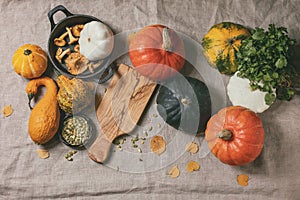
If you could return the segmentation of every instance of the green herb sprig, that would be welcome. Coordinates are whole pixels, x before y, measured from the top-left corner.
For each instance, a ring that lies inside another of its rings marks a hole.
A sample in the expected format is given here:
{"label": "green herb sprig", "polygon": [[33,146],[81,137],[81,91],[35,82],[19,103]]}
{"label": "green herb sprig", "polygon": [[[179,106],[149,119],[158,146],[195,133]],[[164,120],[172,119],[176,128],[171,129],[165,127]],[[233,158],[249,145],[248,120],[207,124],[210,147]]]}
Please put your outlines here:
{"label": "green herb sprig", "polygon": [[277,93],[277,98],[283,100],[291,100],[295,93],[292,82],[292,78],[296,75],[296,70],[289,62],[289,60],[293,54],[292,49],[296,44],[296,40],[288,38],[288,30],[284,27],[275,27],[274,24],[270,24],[267,31],[261,28],[256,28],[251,31],[251,36],[242,41],[239,52],[237,53],[238,69],[238,76],[240,77],[249,79],[251,88],[254,90],[258,89],[267,93],[265,97],[266,104],[271,105],[276,98],[273,89],[276,89]]}

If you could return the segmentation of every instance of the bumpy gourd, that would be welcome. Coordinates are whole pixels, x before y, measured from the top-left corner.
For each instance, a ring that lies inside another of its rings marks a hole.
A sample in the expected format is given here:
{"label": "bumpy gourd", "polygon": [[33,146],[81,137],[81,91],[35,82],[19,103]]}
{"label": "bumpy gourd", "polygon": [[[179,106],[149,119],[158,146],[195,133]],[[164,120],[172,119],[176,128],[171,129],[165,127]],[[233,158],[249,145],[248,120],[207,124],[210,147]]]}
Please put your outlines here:
{"label": "bumpy gourd", "polygon": [[246,38],[250,35],[249,31],[241,25],[229,22],[223,22],[213,26],[205,36],[202,40],[202,45],[204,49],[204,54],[211,66],[216,68],[223,74],[233,74],[237,69],[236,54],[239,50],[242,40]]}
{"label": "bumpy gourd", "polygon": [[51,78],[47,77],[42,78],[34,79],[27,83],[26,92],[28,95],[30,108],[30,102],[34,96],[37,92],[39,86],[45,86],[47,90],[45,94],[41,100],[35,105],[31,112],[28,124],[28,131],[31,138],[34,142],[39,144],[43,144],[49,141],[56,133],[58,131],[60,118],[60,114],[58,106],[56,99],[57,92],[57,88],[55,82]]}
{"label": "bumpy gourd", "polygon": [[64,111],[71,114],[77,113],[81,111],[89,105],[92,101],[92,96],[93,88],[87,83],[79,79],[74,78],[70,79],[64,75],[60,75],[57,79],[57,84],[58,82],[59,89],[57,97],[57,100],[60,108]]}

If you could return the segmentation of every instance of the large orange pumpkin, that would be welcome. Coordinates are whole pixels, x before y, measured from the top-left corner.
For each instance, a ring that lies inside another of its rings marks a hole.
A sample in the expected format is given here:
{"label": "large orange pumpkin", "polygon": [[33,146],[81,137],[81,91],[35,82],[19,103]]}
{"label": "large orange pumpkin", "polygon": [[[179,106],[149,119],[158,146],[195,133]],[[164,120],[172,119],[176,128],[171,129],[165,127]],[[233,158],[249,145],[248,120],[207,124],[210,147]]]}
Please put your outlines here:
{"label": "large orange pumpkin", "polygon": [[45,71],[47,67],[47,55],[45,51],[40,47],[36,45],[32,44],[25,44],[16,50],[13,56],[12,60],[12,64],[16,73],[28,79],[40,77]]}
{"label": "large orange pumpkin", "polygon": [[134,67],[143,75],[151,79],[156,80],[163,80],[172,77],[176,72],[181,70],[185,62],[185,52],[183,40],[180,37],[175,31],[166,27],[162,25],[152,25],[144,28],[137,32],[133,37],[130,42],[129,49],[129,53],[130,59]]}
{"label": "large orange pumpkin", "polygon": [[245,165],[255,160],[260,154],[262,150],[264,141],[264,131],[262,122],[258,116],[252,111],[246,108],[239,106],[231,106],[221,110],[210,119],[207,125],[205,133],[205,138],[208,142],[208,145],[212,153],[221,161],[226,164],[240,166]]}

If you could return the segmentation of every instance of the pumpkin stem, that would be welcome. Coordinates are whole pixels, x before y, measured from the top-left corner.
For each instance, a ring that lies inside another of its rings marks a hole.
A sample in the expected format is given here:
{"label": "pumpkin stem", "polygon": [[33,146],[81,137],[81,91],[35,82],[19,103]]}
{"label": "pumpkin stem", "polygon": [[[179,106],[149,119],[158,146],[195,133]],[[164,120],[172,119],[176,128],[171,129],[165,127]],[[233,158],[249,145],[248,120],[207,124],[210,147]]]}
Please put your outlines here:
{"label": "pumpkin stem", "polygon": [[24,55],[29,55],[33,52],[29,49],[25,49],[24,51]]}
{"label": "pumpkin stem", "polygon": [[233,136],[232,132],[230,130],[226,129],[223,130],[215,135],[221,139],[226,140],[224,141],[228,141],[232,140]]}
{"label": "pumpkin stem", "polygon": [[169,28],[163,28],[163,32],[162,34],[163,40],[162,49],[169,52],[172,50],[172,44],[168,29]]}
{"label": "pumpkin stem", "polygon": [[31,108],[31,100],[33,99],[34,95],[33,93],[29,93],[28,96],[29,101],[28,104],[31,111],[33,108],[32,106]]}

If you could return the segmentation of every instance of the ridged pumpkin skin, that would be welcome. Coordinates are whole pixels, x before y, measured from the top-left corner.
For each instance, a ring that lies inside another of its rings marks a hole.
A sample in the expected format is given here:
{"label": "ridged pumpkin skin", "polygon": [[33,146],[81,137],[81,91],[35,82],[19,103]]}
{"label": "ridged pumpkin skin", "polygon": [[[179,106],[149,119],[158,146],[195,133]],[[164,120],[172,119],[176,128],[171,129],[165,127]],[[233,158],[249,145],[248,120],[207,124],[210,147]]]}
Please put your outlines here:
{"label": "ridged pumpkin skin", "polygon": [[47,67],[47,55],[45,51],[40,47],[36,45],[30,44],[25,44],[16,50],[13,56],[12,60],[12,64],[16,73],[23,77],[30,79],[33,78],[37,78],[39,77],[46,71]]}
{"label": "ridged pumpkin skin", "polygon": [[[158,113],[162,116],[166,115],[166,121],[168,124],[176,129],[180,129],[189,133],[199,133],[205,131],[206,124],[209,119],[211,115],[211,101],[209,91],[205,83],[197,79],[190,77],[185,77],[187,81],[191,88],[187,88],[184,84],[175,79],[172,83],[172,88],[170,88],[163,86],[160,87],[159,92],[156,99]],[[195,119],[199,119],[199,122],[196,122]]]}
{"label": "ridged pumpkin skin", "polygon": [[28,124],[28,131],[31,138],[34,142],[39,144],[43,144],[47,142],[54,137],[59,128],[60,114],[58,106],[56,99],[57,92],[57,88],[55,82],[51,78],[45,77],[41,77],[43,78],[34,79],[28,82],[26,89],[26,93],[27,93],[30,100],[37,92],[39,86],[45,86],[47,90],[45,94],[41,100],[37,103],[31,112]]}
{"label": "ridged pumpkin skin", "polygon": [[249,30],[242,26],[243,25],[236,24],[229,22],[223,22],[213,26],[204,37],[202,40],[202,45],[204,49],[204,54],[208,61],[210,65],[218,69],[220,73],[229,75],[235,73],[237,69],[236,54],[239,50],[240,45],[242,40],[246,38],[250,35]]}
{"label": "ridged pumpkin skin", "polygon": [[[211,118],[208,122],[207,127],[205,131],[205,138],[212,153],[221,161],[226,164],[240,166],[245,165],[255,160],[260,154],[262,150],[264,142],[264,131],[262,122],[258,116],[252,111],[246,108],[239,106],[231,106],[221,110]],[[232,134],[230,139],[228,132]]]}
{"label": "ridged pumpkin skin", "polygon": [[175,31],[166,27],[162,25],[152,25],[144,28],[137,32],[133,37],[130,42],[129,49],[129,56],[132,63],[135,68],[143,75],[153,80],[163,80],[172,77],[176,72],[181,70],[185,62],[185,52],[183,40],[180,37]]}
{"label": "ridged pumpkin skin", "polygon": [[91,86],[85,82],[79,79],[73,78],[71,80],[67,77],[63,75],[60,75],[57,79],[57,84],[58,82],[59,89],[57,97],[57,100],[60,108],[64,111],[71,114],[77,113],[81,111],[89,105],[92,101],[92,96],[93,92]]}

